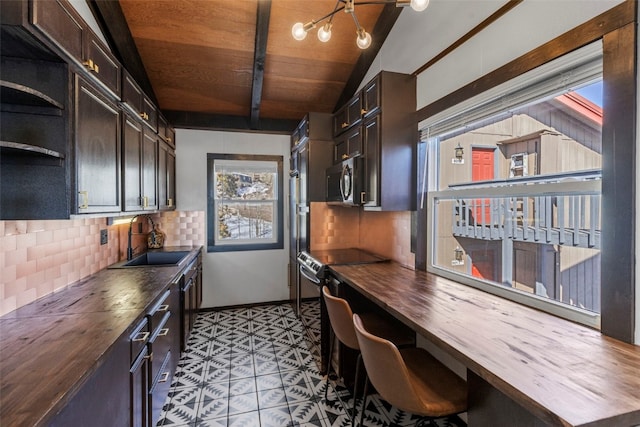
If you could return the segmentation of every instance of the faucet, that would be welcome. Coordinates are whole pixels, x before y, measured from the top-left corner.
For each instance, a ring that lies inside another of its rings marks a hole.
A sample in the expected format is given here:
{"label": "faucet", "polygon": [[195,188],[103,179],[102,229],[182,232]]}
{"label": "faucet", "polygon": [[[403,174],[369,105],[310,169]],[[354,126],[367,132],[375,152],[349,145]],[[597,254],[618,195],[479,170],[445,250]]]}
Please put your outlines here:
{"label": "faucet", "polygon": [[152,238],[155,242],[155,225],[151,217],[145,214],[137,214],[132,217],[129,227],[128,231],[127,252],[127,261],[130,261],[133,257],[135,248],[132,247],[132,225],[135,220],[140,216],[145,216],[151,224],[152,232]]}

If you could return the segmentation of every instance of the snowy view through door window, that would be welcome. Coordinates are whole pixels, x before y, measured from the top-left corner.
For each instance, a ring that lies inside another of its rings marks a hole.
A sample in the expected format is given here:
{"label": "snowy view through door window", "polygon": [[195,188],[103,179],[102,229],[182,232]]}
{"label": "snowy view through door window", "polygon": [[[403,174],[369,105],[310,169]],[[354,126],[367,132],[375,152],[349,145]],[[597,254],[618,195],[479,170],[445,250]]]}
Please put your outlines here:
{"label": "snowy view through door window", "polygon": [[214,227],[214,246],[237,245],[260,245],[277,243],[280,231],[279,220],[280,213],[279,206],[279,193],[282,187],[279,175],[279,164],[277,160],[246,160],[245,157],[260,157],[258,156],[245,156],[240,160],[224,159],[213,159],[211,183],[213,192],[213,202],[211,208],[209,225]]}

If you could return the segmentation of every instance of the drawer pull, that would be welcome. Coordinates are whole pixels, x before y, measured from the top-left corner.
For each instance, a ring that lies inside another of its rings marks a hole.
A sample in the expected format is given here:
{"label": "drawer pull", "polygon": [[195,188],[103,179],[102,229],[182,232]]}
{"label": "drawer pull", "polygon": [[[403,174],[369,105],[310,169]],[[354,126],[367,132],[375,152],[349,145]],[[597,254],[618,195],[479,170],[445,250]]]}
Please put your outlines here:
{"label": "drawer pull", "polygon": [[79,209],[87,209],[88,207],[88,191],[78,191],[78,193],[81,197],[82,198],[82,202],[79,205]]}
{"label": "drawer pull", "polygon": [[366,109],[361,109],[361,115],[366,115],[368,112]]}
{"label": "drawer pull", "polygon": [[348,159],[349,157],[349,155],[347,154],[343,154],[342,157],[343,161],[344,159]]}
{"label": "drawer pull", "polygon": [[159,331],[158,336],[167,336],[169,331],[169,328],[164,328]]}
{"label": "drawer pull", "polygon": [[345,122],[344,121],[341,125],[342,130],[343,129],[349,126],[349,124]]}
{"label": "drawer pull", "polygon": [[99,72],[99,66],[91,59],[88,60],[84,62],[84,64],[89,70],[94,71],[97,75]]}
{"label": "drawer pull", "polygon": [[148,121],[149,119],[149,115],[145,112],[141,112],[140,115],[141,118]]}
{"label": "drawer pull", "polygon": [[160,306],[159,306],[157,311],[160,312],[167,312],[169,308],[169,306],[168,304],[164,304]]}
{"label": "drawer pull", "polygon": [[148,338],[150,334],[149,332],[144,332],[140,331],[132,341],[135,342],[142,342],[147,341]]}
{"label": "drawer pull", "polygon": [[366,202],[366,192],[361,192],[360,198],[360,202],[361,204],[365,204]]}
{"label": "drawer pull", "polygon": [[168,371],[167,371],[163,373],[162,374],[158,381],[159,383],[163,383],[168,381],[170,372]]}

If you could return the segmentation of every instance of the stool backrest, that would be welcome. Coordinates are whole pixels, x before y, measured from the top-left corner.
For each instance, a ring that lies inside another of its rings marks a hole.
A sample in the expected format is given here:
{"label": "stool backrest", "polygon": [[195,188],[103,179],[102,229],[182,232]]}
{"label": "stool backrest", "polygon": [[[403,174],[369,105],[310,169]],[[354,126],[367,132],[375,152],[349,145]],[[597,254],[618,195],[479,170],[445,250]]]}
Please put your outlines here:
{"label": "stool backrest", "polygon": [[417,397],[410,379],[410,374],[398,349],[391,341],[373,335],[366,331],[360,317],[355,313],[352,320],[366,370],[370,381],[383,399],[402,410],[410,412],[422,412],[423,404]]}
{"label": "stool backrest", "polygon": [[322,291],[331,325],[337,338],[346,346],[356,350],[359,349],[358,341],[355,334],[352,317],[353,313],[347,301],[341,298],[333,296],[327,286],[323,286]]}

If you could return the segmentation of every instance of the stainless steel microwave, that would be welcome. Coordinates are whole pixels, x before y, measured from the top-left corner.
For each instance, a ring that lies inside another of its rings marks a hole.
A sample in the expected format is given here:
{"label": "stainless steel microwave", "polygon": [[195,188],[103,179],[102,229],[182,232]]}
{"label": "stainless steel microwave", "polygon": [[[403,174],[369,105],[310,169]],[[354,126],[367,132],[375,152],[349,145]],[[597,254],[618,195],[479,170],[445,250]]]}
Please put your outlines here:
{"label": "stainless steel microwave", "polygon": [[327,203],[334,204],[352,206],[357,206],[361,204],[361,190],[362,174],[361,169],[362,159],[359,157],[352,157],[341,162],[327,169],[326,170],[327,198],[326,199]]}

